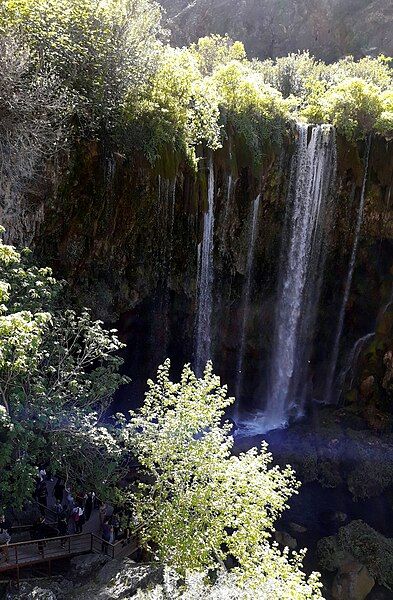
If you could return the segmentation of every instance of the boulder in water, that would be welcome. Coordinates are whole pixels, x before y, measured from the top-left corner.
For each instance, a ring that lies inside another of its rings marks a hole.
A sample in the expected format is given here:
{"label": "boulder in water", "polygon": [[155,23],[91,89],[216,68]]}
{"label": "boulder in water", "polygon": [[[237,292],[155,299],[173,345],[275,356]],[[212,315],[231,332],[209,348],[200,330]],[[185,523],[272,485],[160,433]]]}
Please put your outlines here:
{"label": "boulder in water", "polygon": [[282,531],[276,531],[274,536],[277,543],[284,547],[288,547],[289,549],[294,550],[297,548],[297,543],[296,539],[291,536],[287,533]]}
{"label": "boulder in water", "polygon": [[342,564],[339,571],[335,577],[332,588],[332,598],[335,600],[365,600],[375,585],[375,580],[364,565],[355,560],[349,560]]}

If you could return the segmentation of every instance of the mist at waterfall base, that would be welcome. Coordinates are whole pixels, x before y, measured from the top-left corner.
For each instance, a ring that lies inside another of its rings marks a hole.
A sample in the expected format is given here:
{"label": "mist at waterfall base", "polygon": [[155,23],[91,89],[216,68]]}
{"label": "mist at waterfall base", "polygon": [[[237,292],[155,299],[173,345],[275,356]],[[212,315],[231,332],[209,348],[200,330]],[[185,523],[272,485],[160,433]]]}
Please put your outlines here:
{"label": "mist at waterfall base", "polygon": [[336,162],[335,130],[329,126],[313,127],[310,140],[308,126],[299,124],[297,147],[292,161],[286,212],[282,242],[274,328],[273,344],[268,386],[268,394],[264,409],[239,419],[237,435],[250,436],[287,426],[290,419],[304,416],[307,393],[307,372],[312,350],[313,335],[320,295],[331,216],[332,200],[332,189],[335,182]]}

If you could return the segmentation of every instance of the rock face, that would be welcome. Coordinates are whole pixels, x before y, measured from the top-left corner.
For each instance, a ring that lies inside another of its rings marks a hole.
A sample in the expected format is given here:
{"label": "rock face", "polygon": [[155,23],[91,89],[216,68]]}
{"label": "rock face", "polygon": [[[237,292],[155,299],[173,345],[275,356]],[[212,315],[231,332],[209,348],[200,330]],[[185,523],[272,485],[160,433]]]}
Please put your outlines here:
{"label": "rock face", "polygon": [[279,3],[268,0],[244,0],[240,3],[235,0],[159,0],[167,12],[168,25],[173,31],[172,39],[176,44],[183,45],[210,33],[228,34],[234,38],[244,41],[247,49],[252,55],[261,58],[281,56],[304,49],[308,49],[319,58],[330,61],[339,59],[344,55],[352,54],[356,56],[382,53],[393,55],[393,44],[391,34],[393,17],[390,0],[296,0],[285,0]]}
{"label": "rock face", "polygon": [[[357,520],[340,529],[338,535],[324,538],[318,542],[318,554],[321,568],[331,571],[338,570],[333,587],[335,591],[337,599],[351,598],[355,600],[365,598],[377,580],[379,584],[392,590],[393,578],[393,540],[380,534],[361,520]],[[357,595],[345,596],[345,591]]]}
{"label": "rock face", "polygon": [[[193,359],[196,306],[198,246],[202,238],[204,213],[207,205],[208,170],[203,149],[198,172],[194,173],[182,158],[169,151],[154,169],[137,157],[124,157],[96,144],[81,145],[74,154],[65,159],[61,169],[50,173],[42,198],[27,196],[23,213],[28,215],[23,226],[9,214],[0,214],[0,219],[8,232],[8,241],[19,246],[30,241],[38,261],[53,266],[56,275],[69,281],[72,291],[82,305],[90,306],[96,316],[109,323],[116,323],[128,349],[125,353],[126,369],[134,382],[124,395],[140,398],[146,378],[154,376],[157,366],[169,356],[176,369]],[[291,162],[296,142],[294,132],[289,130],[281,145],[267,145],[263,164],[257,173],[240,141],[233,136],[224,148],[214,154],[214,269],[212,319],[212,357],[216,371],[228,385],[230,394],[235,394],[238,358],[242,342],[241,324],[250,240],[249,214],[258,193],[260,197],[252,274],[249,283],[249,307],[244,345],[244,371],[242,396],[247,408],[259,407],[267,396],[267,380],[273,343],[277,287]],[[371,149],[362,232],[346,315],[340,365],[345,367],[345,359],[356,340],[371,328],[386,299],[392,265],[393,223],[389,192],[393,174],[392,144],[375,138]],[[322,291],[313,339],[313,350],[306,384],[310,397],[323,400],[326,375],[326,356],[331,352],[354,238],[354,231],[363,179],[364,144],[352,148],[340,137],[337,141],[337,180],[333,222],[328,224],[328,246],[324,271],[321,275]],[[354,377],[356,403],[365,413],[371,405],[370,419],[378,426],[376,415],[390,405],[391,388],[381,385],[386,369],[380,373],[387,351],[387,329],[371,365]],[[338,481],[338,473],[326,462],[321,476],[332,485]],[[367,390],[367,398],[361,399],[360,383],[373,376],[374,387]],[[125,409],[120,398],[118,408]]]}
{"label": "rock face", "polygon": [[[70,572],[70,577],[74,576],[74,582],[61,577],[39,581],[39,586],[32,579],[31,583],[23,583],[18,593],[8,595],[8,600],[19,598],[25,600],[127,600],[133,596],[138,589],[143,589],[149,585],[153,586],[162,583],[163,571],[160,566],[153,564],[137,564],[129,559],[108,561],[103,567],[95,558],[95,554],[87,557],[80,557],[77,562],[73,561],[73,568]],[[76,570],[79,575],[75,580]]]}
{"label": "rock face", "polygon": [[339,571],[334,580],[332,588],[332,598],[335,600],[364,600],[372,590],[375,584],[375,580],[370,574],[367,568],[358,562],[353,560],[349,560],[340,567]]}

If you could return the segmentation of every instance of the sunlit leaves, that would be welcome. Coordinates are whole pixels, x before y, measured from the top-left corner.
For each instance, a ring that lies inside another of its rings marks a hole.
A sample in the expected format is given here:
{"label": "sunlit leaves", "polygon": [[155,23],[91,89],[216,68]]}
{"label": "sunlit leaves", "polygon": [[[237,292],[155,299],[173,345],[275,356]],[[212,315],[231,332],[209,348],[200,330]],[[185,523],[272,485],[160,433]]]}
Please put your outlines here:
{"label": "sunlit leaves", "polygon": [[[305,578],[299,568],[299,562],[292,563],[268,542],[276,520],[286,506],[289,498],[297,489],[298,485],[289,466],[283,469],[272,466],[272,458],[265,445],[236,456],[231,455],[233,440],[230,434],[231,426],[224,422],[224,413],[233,400],[227,397],[227,391],[213,373],[211,364],[207,365],[203,378],[198,379],[189,367],[185,366],[179,383],[172,382],[169,376],[169,361],[158,369],[157,382],[150,381],[144,404],[140,411],[131,413],[131,419],[123,431],[125,442],[135,455],[143,468],[145,475],[132,500],[138,518],[146,523],[146,540],[150,542],[158,557],[181,573],[215,568],[231,555],[239,566],[235,571],[239,582],[253,580],[259,584],[270,579],[283,582],[277,588],[289,592],[281,598],[317,598],[319,594],[307,596]],[[307,592],[318,589],[313,584]],[[298,586],[299,596],[294,592]]]}
{"label": "sunlit leaves", "polygon": [[28,252],[19,253],[15,249],[0,242],[0,285],[2,300],[0,312],[0,467],[2,475],[0,482],[0,501],[22,503],[34,487],[37,465],[47,461],[69,475],[70,482],[108,491],[115,480],[121,452],[117,440],[116,430],[103,427],[98,420],[111,396],[123,381],[118,372],[121,361],[116,354],[121,347],[115,331],[107,332],[100,321],[94,321],[87,310],[79,312],[64,308],[61,293],[65,287],[53,278],[50,269],[38,268],[30,264]]}

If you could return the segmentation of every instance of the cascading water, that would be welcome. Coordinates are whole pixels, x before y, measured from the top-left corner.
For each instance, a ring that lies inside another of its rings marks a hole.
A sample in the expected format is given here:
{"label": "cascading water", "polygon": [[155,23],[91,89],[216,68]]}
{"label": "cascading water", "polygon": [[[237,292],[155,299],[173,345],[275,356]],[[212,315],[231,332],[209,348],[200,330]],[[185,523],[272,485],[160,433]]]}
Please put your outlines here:
{"label": "cascading water", "polygon": [[340,311],[335,339],[333,347],[325,389],[324,400],[327,404],[332,401],[333,386],[336,372],[341,340],[344,326],[346,308],[348,303],[356,260],[358,246],[363,218],[368,172],[370,151],[371,149],[371,136],[369,136],[366,148],[366,152],[364,160],[364,173],[356,224],[354,241],[344,290],[343,299]]}
{"label": "cascading water", "polygon": [[237,361],[236,380],[235,395],[237,399],[237,406],[238,408],[243,382],[243,368],[247,328],[249,312],[249,306],[254,256],[255,247],[258,231],[258,218],[260,199],[260,195],[258,195],[251,206],[249,221],[249,239],[245,282],[242,297],[242,313],[240,345]]}
{"label": "cascading water", "polygon": [[176,178],[172,181],[158,176],[158,191],[156,217],[157,219],[156,225],[157,229],[156,234],[156,250],[157,254],[155,263],[158,265],[158,273],[157,288],[155,296],[154,317],[151,330],[151,339],[152,347],[158,350],[153,355],[154,368],[156,368],[156,363],[163,361],[167,356],[170,333],[170,280],[172,268],[173,240],[175,210],[176,198]]}
{"label": "cascading water", "polygon": [[310,141],[308,141],[309,127],[299,123],[298,132],[297,150],[293,160],[282,247],[278,289],[275,331],[268,399],[261,425],[266,431],[287,425],[290,415],[301,415],[307,387],[307,369],[311,352],[311,346],[318,305],[325,258],[326,234],[329,225],[332,185],[335,179],[336,165],[336,148],[334,127],[324,125],[312,127]]}
{"label": "cascading water", "polygon": [[198,271],[197,292],[196,335],[195,358],[194,365],[197,376],[201,376],[208,360],[211,358],[211,326],[212,304],[212,297],[214,274],[213,255],[214,233],[214,197],[215,185],[213,159],[210,154],[209,163],[208,188],[208,210],[204,215],[203,238],[198,247]]}

